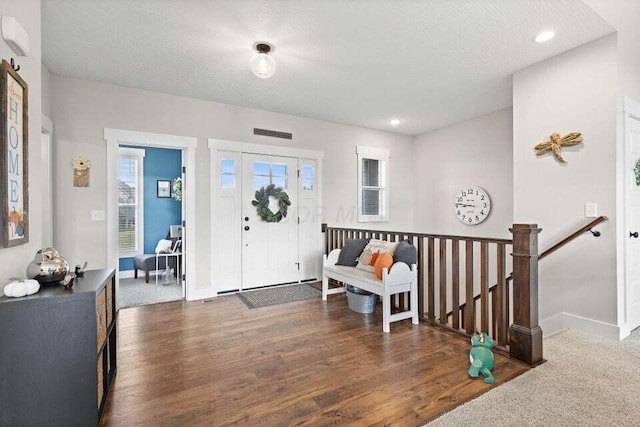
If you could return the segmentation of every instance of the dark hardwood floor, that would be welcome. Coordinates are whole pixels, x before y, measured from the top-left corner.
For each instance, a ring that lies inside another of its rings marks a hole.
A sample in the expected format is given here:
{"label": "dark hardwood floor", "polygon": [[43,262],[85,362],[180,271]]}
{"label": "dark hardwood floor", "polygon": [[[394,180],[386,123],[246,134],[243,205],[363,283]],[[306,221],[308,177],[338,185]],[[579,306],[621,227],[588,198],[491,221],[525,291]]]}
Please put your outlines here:
{"label": "dark hardwood floor", "polygon": [[[103,421],[104,426],[155,425],[234,425],[259,426],[322,425],[376,425],[417,426],[491,389],[482,379],[471,380],[467,374],[470,345],[467,340],[424,325],[412,326],[409,320],[392,324],[390,335],[382,332],[380,306],[376,315],[366,316],[348,311],[344,295],[330,296],[327,304],[317,298],[281,305],[250,310],[234,295],[227,295],[208,302],[174,302],[121,310],[118,316],[118,372]],[[526,371],[526,367],[496,354],[495,376],[498,385]]]}

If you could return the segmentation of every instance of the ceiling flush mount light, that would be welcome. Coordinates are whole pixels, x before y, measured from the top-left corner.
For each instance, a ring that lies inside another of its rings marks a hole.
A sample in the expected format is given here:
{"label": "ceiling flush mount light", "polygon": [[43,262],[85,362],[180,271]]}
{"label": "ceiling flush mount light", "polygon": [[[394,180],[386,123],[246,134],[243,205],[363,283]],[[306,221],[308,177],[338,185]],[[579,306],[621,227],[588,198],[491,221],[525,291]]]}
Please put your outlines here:
{"label": "ceiling flush mount light", "polygon": [[402,122],[399,119],[395,118],[389,121],[389,124],[392,126],[397,126]]}
{"label": "ceiling flush mount light", "polygon": [[537,35],[533,40],[537,43],[543,43],[549,41],[555,37],[555,33],[552,31],[544,31]]}
{"label": "ceiling flush mount light", "polygon": [[274,49],[270,44],[261,42],[254,45],[257,52],[250,61],[250,68],[254,75],[260,78],[265,79],[274,75],[276,71],[276,63],[273,57],[268,54]]}

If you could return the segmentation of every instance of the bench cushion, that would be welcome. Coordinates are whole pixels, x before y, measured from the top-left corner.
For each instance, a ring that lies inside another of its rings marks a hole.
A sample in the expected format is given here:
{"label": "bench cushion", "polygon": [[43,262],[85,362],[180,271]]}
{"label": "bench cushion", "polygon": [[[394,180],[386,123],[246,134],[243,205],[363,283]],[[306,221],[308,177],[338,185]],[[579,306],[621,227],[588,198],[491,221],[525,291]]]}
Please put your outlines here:
{"label": "bench cushion", "polygon": [[382,289],[382,281],[377,279],[373,272],[366,271],[351,267],[336,265],[328,265],[324,267],[325,271],[329,273],[329,277],[331,272],[340,274],[354,278],[354,279],[369,283],[370,284],[378,286]]}

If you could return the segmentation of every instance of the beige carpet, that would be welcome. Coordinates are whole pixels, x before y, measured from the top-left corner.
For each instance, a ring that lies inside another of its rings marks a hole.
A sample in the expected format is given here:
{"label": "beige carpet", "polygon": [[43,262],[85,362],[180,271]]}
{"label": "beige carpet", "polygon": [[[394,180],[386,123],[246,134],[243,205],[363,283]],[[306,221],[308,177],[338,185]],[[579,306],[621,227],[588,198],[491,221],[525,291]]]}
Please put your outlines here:
{"label": "beige carpet", "polygon": [[544,344],[546,363],[528,372],[431,422],[429,426],[635,426],[640,426],[640,331],[636,330],[626,341],[618,342],[576,331],[570,330],[545,339]]}

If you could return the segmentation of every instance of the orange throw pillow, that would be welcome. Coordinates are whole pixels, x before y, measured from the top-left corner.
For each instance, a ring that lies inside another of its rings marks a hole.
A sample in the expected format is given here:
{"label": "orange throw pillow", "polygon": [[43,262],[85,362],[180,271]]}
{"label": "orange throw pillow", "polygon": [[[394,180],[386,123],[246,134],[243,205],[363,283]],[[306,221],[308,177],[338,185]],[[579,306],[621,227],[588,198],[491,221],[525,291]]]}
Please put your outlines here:
{"label": "orange throw pillow", "polygon": [[373,252],[371,260],[369,265],[371,266],[375,266],[375,264],[380,254],[380,252],[378,251],[374,253]]}
{"label": "orange throw pillow", "polygon": [[390,269],[393,264],[393,256],[387,253],[380,253],[376,261],[374,268],[374,272],[376,276],[379,280],[382,280],[383,269],[385,268]]}

